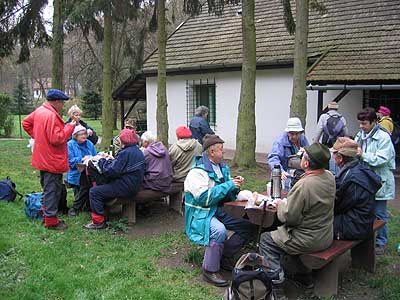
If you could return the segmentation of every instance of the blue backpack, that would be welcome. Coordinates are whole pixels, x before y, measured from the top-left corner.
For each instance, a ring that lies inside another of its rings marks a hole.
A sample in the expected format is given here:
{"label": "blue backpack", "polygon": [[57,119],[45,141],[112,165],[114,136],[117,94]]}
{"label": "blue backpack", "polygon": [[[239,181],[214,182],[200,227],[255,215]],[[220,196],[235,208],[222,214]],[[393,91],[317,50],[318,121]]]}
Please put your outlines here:
{"label": "blue backpack", "polygon": [[16,186],[14,182],[7,176],[6,179],[2,180],[0,180],[0,200],[6,201],[9,202],[14,201],[17,195],[19,195],[21,199],[23,196],[23,195],[16,191]]}
{"label": "blue backpack", "polygon": [[25,206],[24,210],[27,217],[34,219],[42,219],[43,217],[42,206],[41,202],[43,194],[42,192],[38,192],[34,193],[26,194],[25,199]]}
{"label": "blue backpack", "polygon": [[345,135],[343,133],[344,123],[341,115],[331,115],[327,112],[328,118],[326,124],[323,129],[322,144],[329,146],[327,147],[332,147],[338,137],[341,137]]}

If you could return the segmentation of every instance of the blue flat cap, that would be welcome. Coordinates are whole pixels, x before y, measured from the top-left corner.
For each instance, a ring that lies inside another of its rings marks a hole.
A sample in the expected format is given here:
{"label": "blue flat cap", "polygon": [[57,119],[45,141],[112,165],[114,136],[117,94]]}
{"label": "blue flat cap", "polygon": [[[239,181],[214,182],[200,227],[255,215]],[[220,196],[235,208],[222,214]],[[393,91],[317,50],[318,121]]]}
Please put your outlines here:
{"label": "blue flat cap", "polygon": [[65,93],[60,90],[56,89],[49,89],[48,93],[47,94],[46,99],[50,101],[59,100],[64,100],[64,101],[69,99],[69,98]]}

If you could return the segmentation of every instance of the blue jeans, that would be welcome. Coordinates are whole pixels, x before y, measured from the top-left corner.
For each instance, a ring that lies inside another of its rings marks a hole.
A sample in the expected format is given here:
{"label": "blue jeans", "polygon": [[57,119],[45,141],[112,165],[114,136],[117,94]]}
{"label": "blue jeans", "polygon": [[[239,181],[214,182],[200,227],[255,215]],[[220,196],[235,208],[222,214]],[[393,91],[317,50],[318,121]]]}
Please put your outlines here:
{"label": "blue jeans", "polygon": [[387,202],[386,200],[376,200],[375,203],[375,214],[377,219],[385,221],[386,223],[377,233],[376,240],[376,245],[379,246],[385,246],[387,243],[388,236],[387,235],[388,229],[387,222],[388,223]]}
{"label": "blue jeans", "polygon": [[224,211],[223,207],[218,207],[214,216],[211,220],[210,227],[210,242],[220,243],[224,243],[227,237],[226,230],[232,231],[238,234],[243,240],[247,242],[253,237],[256,232],[257,227],[245,219],[237,219],[232,217]]}

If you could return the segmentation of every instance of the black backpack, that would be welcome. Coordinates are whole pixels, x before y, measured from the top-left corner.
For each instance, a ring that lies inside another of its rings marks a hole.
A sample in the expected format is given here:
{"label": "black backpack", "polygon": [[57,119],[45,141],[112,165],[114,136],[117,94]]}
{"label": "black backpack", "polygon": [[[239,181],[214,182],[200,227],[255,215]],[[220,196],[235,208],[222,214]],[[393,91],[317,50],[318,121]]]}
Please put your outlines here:
{"label": "black backpack", "polygon": [[7,176],[6,179],[2,180],[0,180],[0,200],[6,201],[9,202],[14,201],[17,195],[19,195],[21,200],[22,197],[24,196],[18,192],[17,192],[16,188],[16,184]]}
{"label": "black backpack", "polygon": [[397,122],[393,122],[393,130],[391,134],[391,139],[394,146],[400,144],[400,126]]}
{"label": "black backpack", "polygon": [[267,264],[263,256],[256,253],[248,253],[241,256],[232,272],[232,281],[230,287],[226,290],[223,300],[268,300],[272,299],[272,280],[268,275],[266,270]]}
{"label": "black backpack", "polygon": [[344,127],[344,123],[341,115],[331,115],[327,112],[328,118],[326,124],[323,129],[324,131],[322,139],[322,144],[329,146],[327,147],[332,147],[338,137],[343,136],[343,135],[342,131]]}

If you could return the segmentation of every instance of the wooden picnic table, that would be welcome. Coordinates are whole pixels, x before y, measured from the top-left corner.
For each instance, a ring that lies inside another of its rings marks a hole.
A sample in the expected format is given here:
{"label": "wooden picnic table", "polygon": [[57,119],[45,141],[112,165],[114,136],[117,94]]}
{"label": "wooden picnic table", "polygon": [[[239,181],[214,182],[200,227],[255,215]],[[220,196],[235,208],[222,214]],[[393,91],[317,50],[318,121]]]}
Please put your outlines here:
{"label": "wooden picnic table", "polygon": [[[247,204],[247,200],[243,201],[232,201],[224,203],[224,208],[225,212],[229,214],[235,218],[243,218],[247,217],[252,224],[261,225],[262,220],[264,211],[263,207],[245,208]],[[264,228],[268,228],[272,226],[277,219],[276,214],[277,211],[276,208],[270,208],[266,207],[265,212],[264,220],[262,226]]]}

